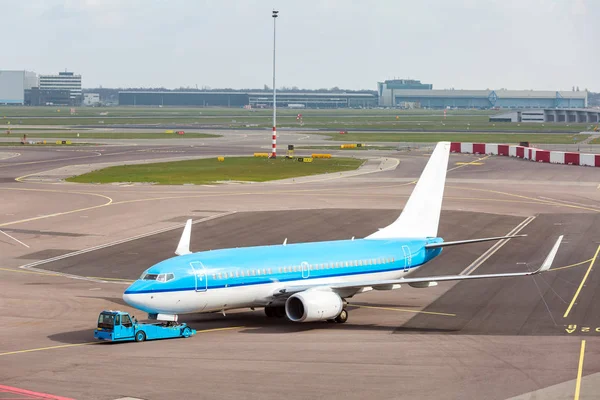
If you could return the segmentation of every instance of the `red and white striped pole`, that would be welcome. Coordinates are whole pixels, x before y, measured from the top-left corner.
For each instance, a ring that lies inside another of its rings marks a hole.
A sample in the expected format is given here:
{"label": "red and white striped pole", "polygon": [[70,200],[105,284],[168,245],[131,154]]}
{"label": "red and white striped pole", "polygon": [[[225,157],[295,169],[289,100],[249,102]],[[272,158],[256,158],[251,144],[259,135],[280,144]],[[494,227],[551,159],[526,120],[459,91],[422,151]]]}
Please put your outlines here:
{"label": "red and white striped pole", "polygon": [[272,14],[274,26],[273,47],[273,118],[272,141],[272,151],[271,158],[276,158],[276,140],[277,136],[276,129],[276,84],[275,65],[276,55],[275,51],[276,47],[276,19],[278,16],[278,11],[274,10],[273,9]]}

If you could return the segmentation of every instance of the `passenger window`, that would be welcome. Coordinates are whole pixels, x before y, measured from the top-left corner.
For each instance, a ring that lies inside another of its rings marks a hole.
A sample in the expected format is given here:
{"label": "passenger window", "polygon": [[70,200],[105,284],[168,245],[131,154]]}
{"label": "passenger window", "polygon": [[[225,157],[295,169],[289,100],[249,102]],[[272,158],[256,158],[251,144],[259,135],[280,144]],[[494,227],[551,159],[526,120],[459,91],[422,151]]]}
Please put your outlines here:
{"label": "passenger window", "polygon": [[260,269],[259,268],[257,271],[257,275],[259,275],[260,277],[261,273]]}
{"label": "passenger window", "polygon": [[256,276],[256,270],[252,270],[252,276]]}
{"label": "passenger window", "polygon": [[212,276],[215,281],[217,279],[216,274],[213,274]]}
{"label": "passenger window", "polygon": [[239,276],[239,271],[236,270],[235,275],[237,279]]}
{"label": "passenger window", "polygon": [[309,265],[309,270],[312,271],[313,269],[313,265],[311,265],[313,264]]}
{"label": "passenger window", "polygon": [[222,279],[222,274],[220,273],[218,273],[218,279]]}
{"label": "passenger window", "polygon": [[263,269],[263,275],[266,275],[267,274],[266,269]]}

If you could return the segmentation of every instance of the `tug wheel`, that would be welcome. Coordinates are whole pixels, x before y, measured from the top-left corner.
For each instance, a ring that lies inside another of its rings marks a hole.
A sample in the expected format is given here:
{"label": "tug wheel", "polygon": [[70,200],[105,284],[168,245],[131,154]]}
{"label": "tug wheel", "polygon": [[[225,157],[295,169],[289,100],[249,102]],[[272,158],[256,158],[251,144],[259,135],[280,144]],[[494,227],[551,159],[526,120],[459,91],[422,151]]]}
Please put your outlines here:
{"label": "tug wheel", "polygon": [[146,334],[142,331],[138,331],[135,336],[135,341],[138,342],[142,342],[146,340]]}

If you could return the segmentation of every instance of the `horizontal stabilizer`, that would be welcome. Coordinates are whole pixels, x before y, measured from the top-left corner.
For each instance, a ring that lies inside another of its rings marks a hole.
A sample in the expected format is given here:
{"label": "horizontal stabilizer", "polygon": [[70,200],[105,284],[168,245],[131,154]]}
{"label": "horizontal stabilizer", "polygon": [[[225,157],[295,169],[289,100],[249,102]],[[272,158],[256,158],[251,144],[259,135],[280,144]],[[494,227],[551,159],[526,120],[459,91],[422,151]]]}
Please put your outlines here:
{"label": "horizontal stabilizer", "polygon": [[445,242],[437,243],[433,243],[425,245],[425,248],[431,249],[432,248],[436,248],[452,246],[466,244],[477,243],[491,241],[508,239],[520,237],[525,237],[528,235],[525,234],[521,235],[515,235],[509,236],[495,237],[476,239],[457,241]]}
{"label": "horizontal stabilizer", "polygon": [[182,255],[191,254],[190,247],[191,235],[192,219],[188,219],[185,225],[183,232],[176,250],[175,254],[180,256]]}

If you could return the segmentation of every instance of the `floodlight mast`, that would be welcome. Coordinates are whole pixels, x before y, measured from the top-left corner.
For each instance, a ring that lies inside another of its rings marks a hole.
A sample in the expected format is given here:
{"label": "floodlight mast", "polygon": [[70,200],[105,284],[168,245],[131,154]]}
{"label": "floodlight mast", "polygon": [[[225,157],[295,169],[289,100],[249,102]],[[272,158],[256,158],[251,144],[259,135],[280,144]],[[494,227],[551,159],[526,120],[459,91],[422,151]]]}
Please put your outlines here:
{"label": "floodlight mast", "polygon": [[272,140],[272,151],[271,158],[276,158],[276,140],[277,136],[276,129],[276,20],[278,16],[279,11],[274,10],[272,11],[273,23],[273,117]]}

